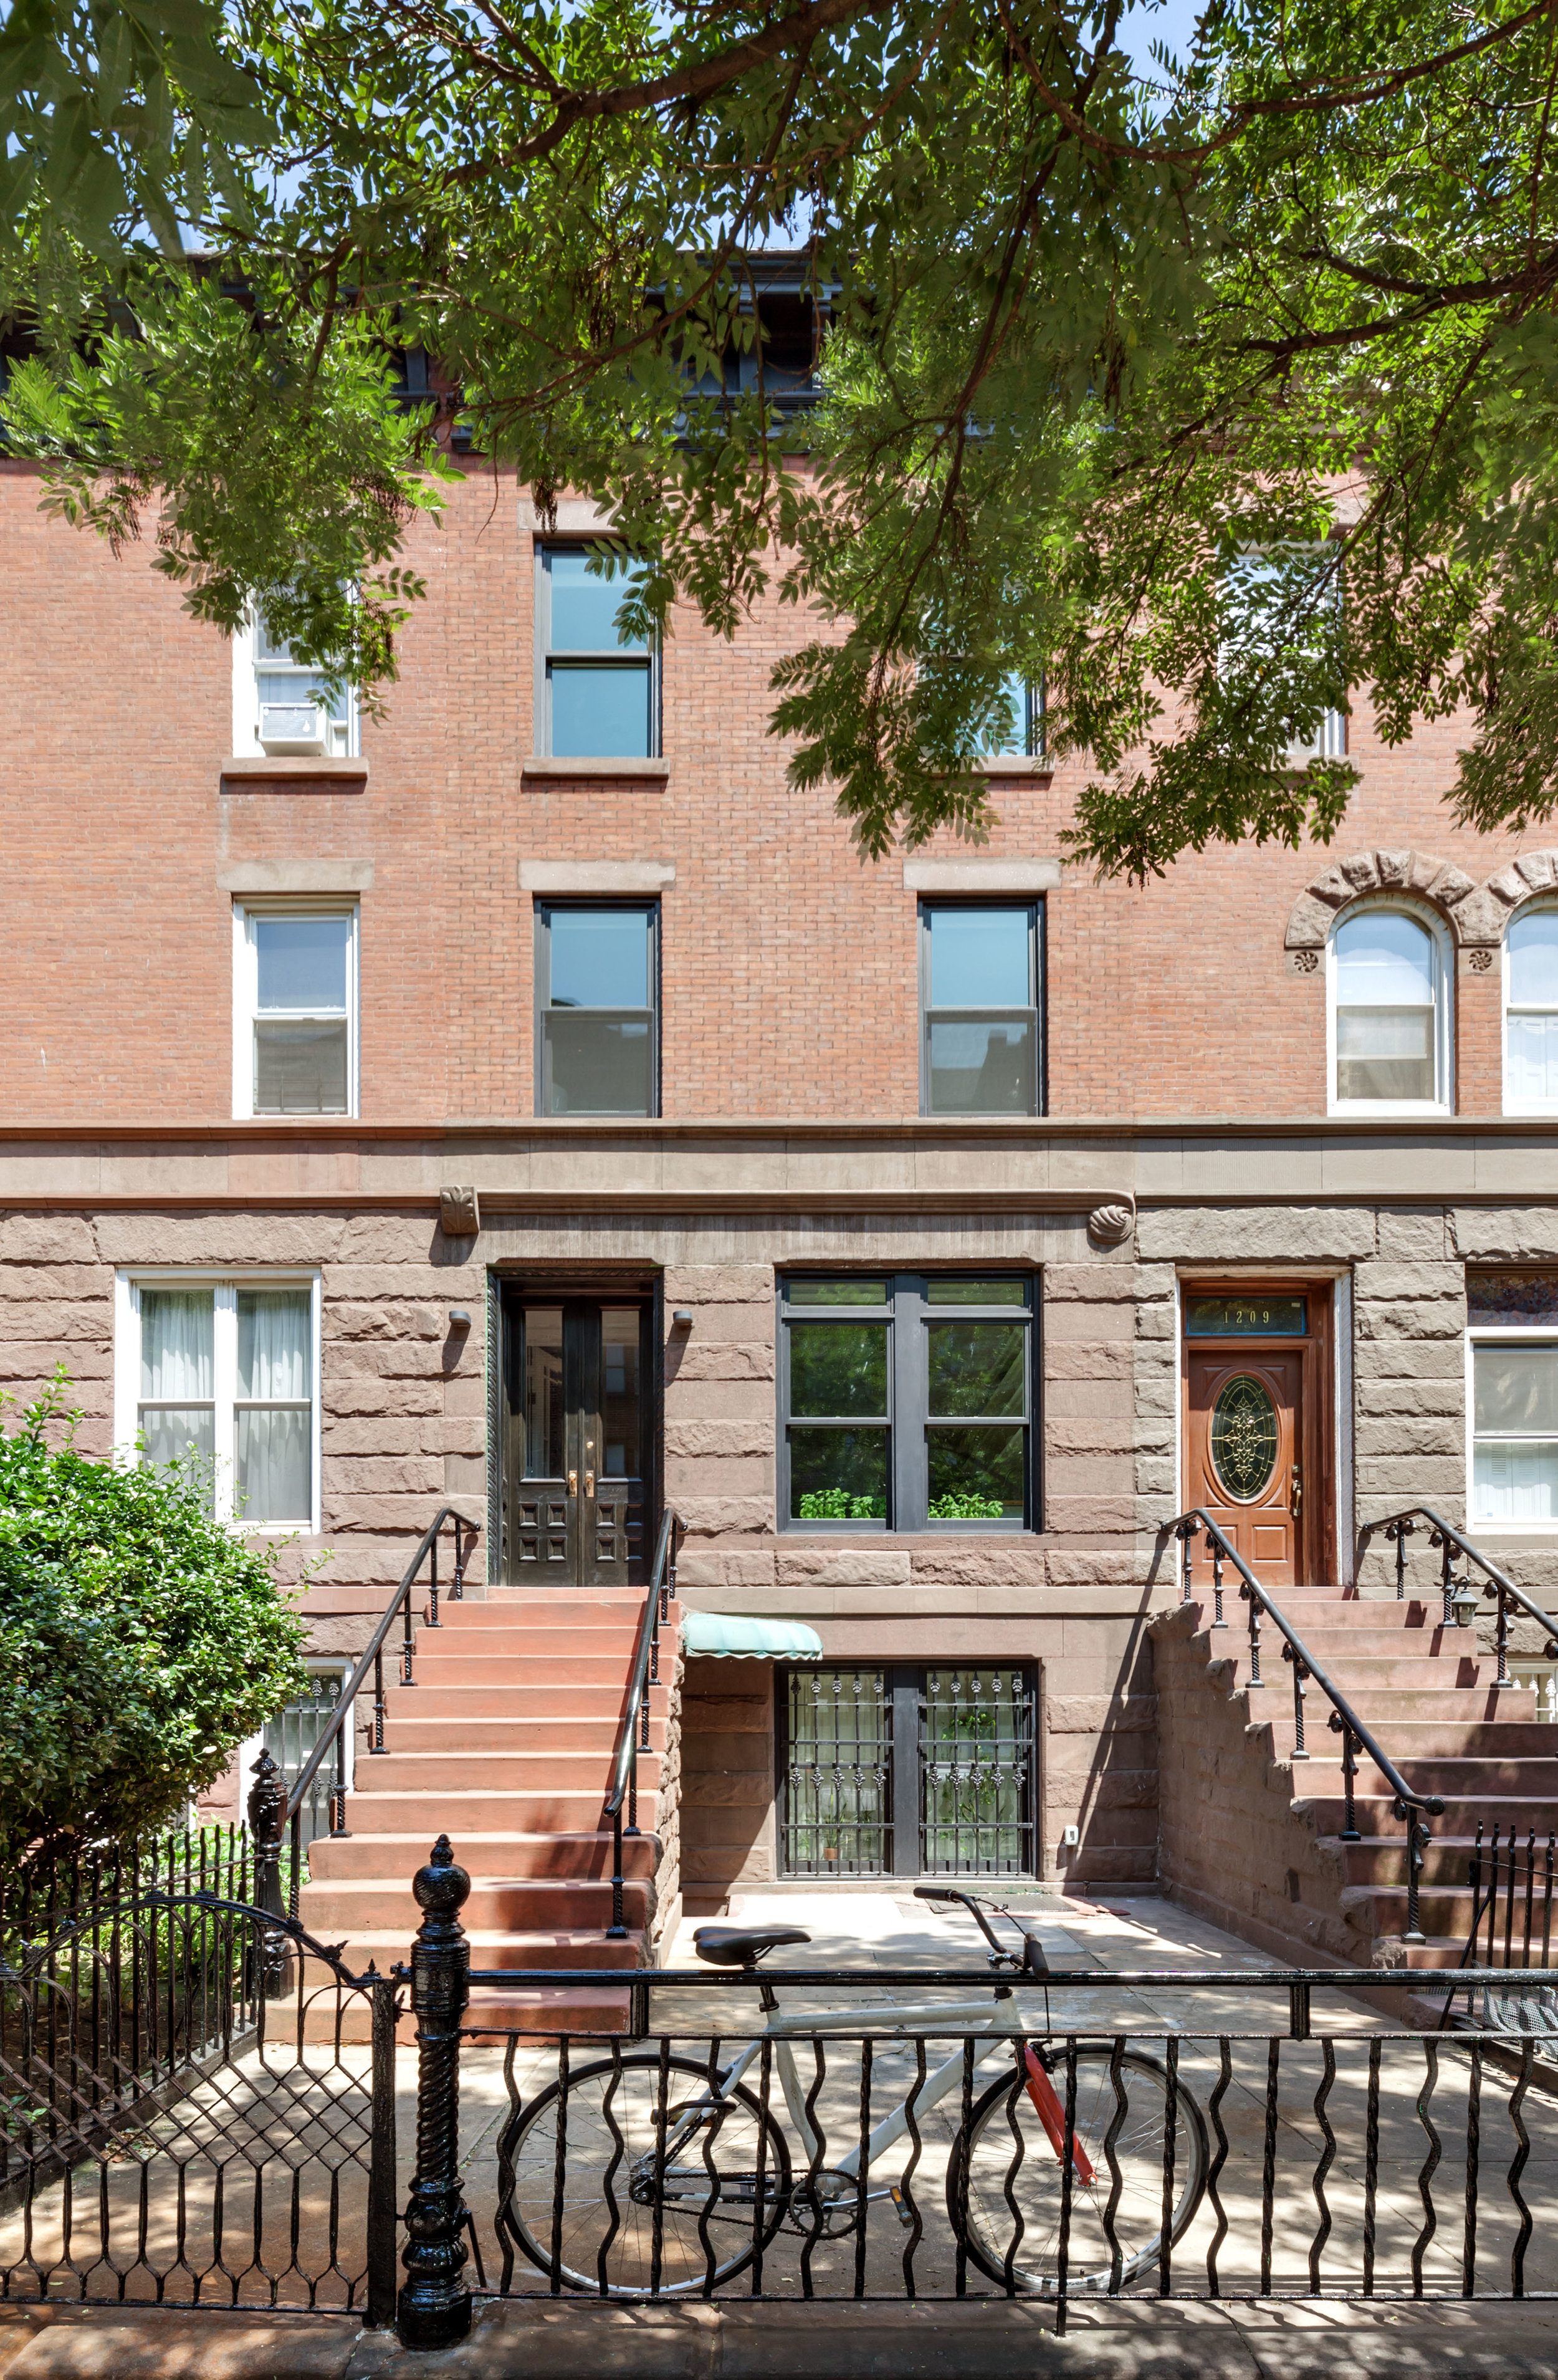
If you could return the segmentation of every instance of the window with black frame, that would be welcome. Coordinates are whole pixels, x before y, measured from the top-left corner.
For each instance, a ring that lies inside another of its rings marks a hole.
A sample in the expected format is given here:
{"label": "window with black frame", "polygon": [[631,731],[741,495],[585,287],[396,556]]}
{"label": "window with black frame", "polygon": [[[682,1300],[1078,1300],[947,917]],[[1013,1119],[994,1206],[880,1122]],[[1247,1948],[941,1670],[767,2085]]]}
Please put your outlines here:
{"label": "window with black frame", "polygon": [[536,907],[537,1107],[540,1114],[654,1115],[658,1111],[658,905],[544,904]]}
{"label": "window with black frame", "polygon": [[1042,903],[970,904],[926,902],[920,909],[921,1109],[926,1114],[1038,1114],[1042,1109],[1041,992],[1042,979]]}
{"label": "window with black frame", "polygon": [[537,625],[540,681],[537,690],[538,748],[548,756],[583,758],[651,758],[659,748],[656,650],[649,641],[619,634],[616,616],[635,582],[633,571],[605,577],[584,547],[537,548]]}
{"label": "window with black frame", "polygon": [[1033,1472],[1037,1314],[1033,1275],[893,1275],[787,1278],[779,1288],[779,1380],[780,1526],[823,1532],[1020,1531],[1039,1525]]}

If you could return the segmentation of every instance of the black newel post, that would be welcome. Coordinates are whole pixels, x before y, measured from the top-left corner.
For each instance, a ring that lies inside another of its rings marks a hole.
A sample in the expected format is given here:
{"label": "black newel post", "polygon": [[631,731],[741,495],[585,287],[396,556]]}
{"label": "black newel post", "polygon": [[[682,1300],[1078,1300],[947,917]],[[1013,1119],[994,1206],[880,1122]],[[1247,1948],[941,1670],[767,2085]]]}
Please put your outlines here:
{"label": "black newel post", "polygon": [[460,2187],[458,2166],[458,2080],[459,2026],[468,2000],[470,1951],[458,1913],[470,1890],[470,1877],[453,1860],[448,1838],[441,1835],[429,1862],[414,1878],[413,1890],[424,1915],[412,1955],[412,2008],[417,2021],[418,2070],[416,2173],[405,2218],[409,2239],[401,2259],[409,2277],[400,2290],[397,2328],[403,2344],[421,2350],[445,2347],[466,2336],[470,2326],[471,2295],[462,2277],[467,2253],[463,2235],[467,2219]]}
{"label": "black newel post", "polygon": [[[282,1840],[288,1795],[284,1776],[268,1750],[262,1750],[253,1767],[254,1782],[248,1799],[248,1815],[253,1848],[255,1905],[280,1921],[286,1915],[281,1883]],[[264,1998],[282,1998],[289,1985],[286,1936],[266,1927],[262,1934],[260,1951],[260,1983]]]}

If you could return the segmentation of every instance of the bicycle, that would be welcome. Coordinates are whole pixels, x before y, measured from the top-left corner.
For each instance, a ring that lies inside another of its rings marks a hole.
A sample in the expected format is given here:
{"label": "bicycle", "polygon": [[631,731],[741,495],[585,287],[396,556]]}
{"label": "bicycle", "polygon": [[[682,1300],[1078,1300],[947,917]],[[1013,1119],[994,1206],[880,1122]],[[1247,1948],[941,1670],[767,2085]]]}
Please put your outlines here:
{"label": "bicycle", "polygon": [[[846,2237],[864,2222],[867,2201],[890,2199],[906,2225],[922,2219],[899,2185],[866,2188],[870,2168],[950,2093],[965,2091],[964,2046],[912,2086],[864,2143],[825,2167],[826,2137],[814,2121],[824,2072],[803,2085],[791,2044],[796,2035],[980,2032],[994,2025],[1014,1987],[1002,1981],[990,2000],[783,2012],[758,1962],[772,1950],[812,1939],[800,1928],[705,1926],[694,1935],[698,1957],[716,1966],[745,1969],[758,1985],[765,2026],[723,2067],[712,2042],[707,2064],[660,2048],[622,2051],[569,2072],[513,2115],[499,2141],[499,2226],[558,2286],[614,2296],[707,2294],[747,2269],[786,2225],[812,2242]],[[1169,2241],[1182,2237],[1202,2197],[1209,2157],[1205,2125],[1195,2097],[1161,2060],[1115,2040],[1078,2041],[1074,2049],[1003,2027],[973,2058],[974,2069],[1003,2053],[1008,2067],[974,2096],[948,2152],[946,2199],[954,2239],[986,2277],[1027,2293],[1054,2294],[1058,2287],[1068,2100],[1071,2109],[1066,2284],[1070,2293],[1117,2292],[1159,2264],[1166,2175],[1173,2175]],[[1039,1942],[1011,1909],[951,1888],[919,1886],[917,1899],[962,1903],[990,1943],[989,1967],[1035,1984],[1055,1980]],[[799,2173],[767,2097],[771,2065],[804,2155]],[[1002,1947],[985,1912],[1017,1927],[1021,1951]],[[760,2063],[761,2093],[745,2078]]]}

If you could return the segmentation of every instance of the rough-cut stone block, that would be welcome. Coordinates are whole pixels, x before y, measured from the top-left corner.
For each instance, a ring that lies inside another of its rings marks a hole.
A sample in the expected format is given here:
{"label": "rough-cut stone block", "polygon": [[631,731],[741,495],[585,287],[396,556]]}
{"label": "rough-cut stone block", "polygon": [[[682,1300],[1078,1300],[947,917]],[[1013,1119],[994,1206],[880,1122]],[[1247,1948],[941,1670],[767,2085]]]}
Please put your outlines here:
{"label": "rough-cut stone block", "polygon": [[1132,1376],[1132,1348],[1127,1341],[1104,1342],[1057,1339],[1046,1326],[1044,1354],[1045,1377],[1050,1382],[1068,1380],[1129,1383]]}
{"label": "rough-cut stone block", "polygon": [[407,1263],[429,1266],[441,1261],[437,1251],[447,1245],[429,1217],[364,1214],[349,1217],[333,1251],[334,1261],[344,1265],[398,1265]]}
{"label": "rough-cut stone block", "polygon": [[330,1300],[323,1305],[322,1332],[328,1341],[368,1339],[402,1342],[408,1340],[442,1340],[447,1330],[447,1314],[432,1304],[418,1305],[388,1298],[379,1301]]}
{"label": "rough-cut stone block", "polygon": [[667,1417],[664,1431],[664,1446],[667,1456],[689,1459],[755,1455],[771,1457],[774,1448],[774,1424],[771,1413],[765,1420],[747,1418],[736,1420],[696,1420]]}
{"label": "rough-cut stone block", "polygon": [[772,1532],[774,1516],[772,1497],[736,1497],[681,1496],[676,1507],[690,1536],[767,1536]]}
{"label": "rough-cut stone block", "polygon": [[1047,1575],[1051,1585],[1066,1587],[1096,1585],[1139,1585],[1141,1568],[1133,1551],[1095,1551],[1050,1548],[1046,1556]]}
{"label": "rough-cut stone block", "polygon": [[1359,1378],[1355,1387],[1355,1408],[1360,1421],[1365,1417],[1443,1415],[1464,1420],[1465,1402],[1464,1381],[1458,1375],[1441,1379],[1391,1378]]}
{"label": "rough-cut stone block", "polygon": [[1464,1414],[1449,1417],[1414,1417],[1398,1414],[1384,1417],[1359,1417],[1356,1427],[1356,1448],[1359,1463],[1376,1456],[1430,1454],[1449,1460],[1464,1456]]}
{"label": "rough-cut stone block", "polygon": [[774,1554],[774,1579],[779,1587],[837,1585],[888,1586],[908,1585],[911,1574],[910,1551],[837,1540],[823,1543],[780,1536]]}
{"label": "rough-cut stone block", "polygon": [[1465,1361],[1464,1341],[1458,1334],[1439,1339],[1426,1337],[1411,1340],[1397,1336],[1375,1339],[1361,1334],[1355,1338],[1354,1354],[1355,1377],[1359,1380],[1398,1378],[1416,1379],[1464,1378]]}
{"label": "rough-cut stone block", "polygon": [[90,1220],[80,1216],[22,1211],[14,1211],[0,1218],[0,1265],[18,1263],[42,1264],[65,1263],[93,1264],[102,1257]]}
{"label": "rough-cut stone block", "polygon": [[664,1281],[664,1301],[668,1310],[679,1305],[696,1307],[716,1303],[771,1305],[775,1292],[775,1271],[771,1266],[710,1266],[686,1265],[668,1267]]}
{"label": "rough-cut stone block", "polygon": [[1293,1206],[1233,1210],[1222,1208],[1153,1208],[1144,1206],[1138,1215],[1138,1245],[1142,1259],[1192,1262],[1269,1261],[1273,1262],[1347,1261],[1371,1255],[1375,1247],[1375,1224],[1372,1209]]}
{"label": "rough-cut stone block", "polygon": [[772,1550],[731,1548],[716,1550],[683,1548],[677,1558],[678,1585],[700,1590],[731,1586],[752,1587],[759,1590],[774,1588],[776,1558]]}
{"label": "rough-cut stone block", "polygon": [[1285,935],[1285,947],[1288,949],[1321,949],[1324,947],[1333,923],[1336,905],[1324,902],[1310,892],[1300,897],[1289,914]]}
{"label": "rough-cut stone block", "polygon": [[1479,945],[1497,946],[1501,941],[1507,914],[1506,907],[1483,887],[1476,887],[1451,906],[1450,914],[1457,943],[1464,946]]}
{"label": "rough-cut stone block", "polygon": [[241,1213],[221,1210],[189,1213],[105,1211],[96,1217],[97,1252],[106,1262],[117,1266],[192,1264],[315,1266],[332,1258],[346,1223],[343,1215],[320,1211]]}
{"label": "rough-cut stone block", "polygon": [[1053,1305],[1076,1301],[1090,1304],[1116,1304],[1134,1301],[1142,1293],[1139,1282],[1139,1268],[1117,1258],[1111,1262],[1049,1265],[1044,1272],[1044,1293],[1046,1311]]}
{"label": "rough-cut stone block", "polygon": [[696,1337],[681,1354],[673,1377],[678,1379],[773,1379],[775,1356],[772,1342],[758,1343],[726,1341],[697,1342]]}
{"label": "rough-cut stone block", "polygon": [[1045,1581],[1045,1561],[1042,1550],[1031,1542],[1015,1544],[988,1538],[916,1544],[912,1552],[912,1583],[917,1586],[974,1586],[1015,1590],[1042,1588]]}
{"label": "rough-cut stone block", "polygon": [[1558,1262],[1558,1206],[1545,1208],[1453,1209],[1452,1224],[1456,1250],[1467,1260]]}
{"label": "rough-cut stone block", "polygon": [[1415,1262],[1375,1262],[1360,1265],[1355,1274],[1355,1294],[1359,1305],[1387,1300],[1415,1302],[1447,1301],[1463,1309],[1466,1293],[1464,1265],[1459,1262],[1426,1261]]}
{"label": "rough-cut stone block", "polygon": [[1153,1693],[1110,1696],[1045,1694],[1046,1730],[1054,1734],[1103,1736],[1105,1731],[1137,1736],[1154,1730],[1157,1723],[1157,1697]]}

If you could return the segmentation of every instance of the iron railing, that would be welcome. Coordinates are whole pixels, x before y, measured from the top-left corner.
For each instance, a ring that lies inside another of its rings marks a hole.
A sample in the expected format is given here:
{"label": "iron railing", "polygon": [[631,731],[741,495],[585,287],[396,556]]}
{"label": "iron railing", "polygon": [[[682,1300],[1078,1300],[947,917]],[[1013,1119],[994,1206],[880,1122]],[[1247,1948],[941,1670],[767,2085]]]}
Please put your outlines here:
{"label": "iron railing", "polygon": [[[669,1508],[662,1517],[630,1672],[628,1692],[616,1739],[611,1784],[602,1814],[611,1821],[613,1837],[612,1912],[606,1939],[625,1939],[629,1932],[624,1921],[623,1838],[639,1836],[637,1767],[639,1752],[650,1748],[649,1687],[659,1682],[659,1637],[675,1597],[675,1555],[681,1527],[677,1515]],[[624,1801],[628,1822],[623,1826]]]}
{"label": "iron railing", "polygon": [[1227,1625],[1223,1609],[1223,1562],[1230,1562],[1239,1576],[1239,1597],[1249,1605],[1250,1673],[1245,1684],[1250,1693],[1264,1691],[1266,1682],[1261,1676],[1261,1621],[1268,1617],[1283,1637],[1283,1657],[1292,1670],[1295,1737],[1293,1760],[1306,1760],[1305,1687],[1311,1680],[1330,1704],[1329,1729],[1341,1736],[1345,1809],[1342,1842],[1361,1841],[1356,1813],[1357,1754],[1366,1750],[1394,1795],[1393,1813],[1406,1829],[1407,1922],[1401,1939],[1408,1945],[1420,1945],[1426,1940],[1419,1925],[1419,1888],[1431,1831],[1423,1820],[1444,1812],[1443,1798],[1412,1788],[1322,1666],[1308,1652],[1292,1625],[1204,1508],[1194,1508],[1169,1524],[1183,1547],[1183,1603],[1198,1600],[1193,1583],[1193,1538],[1205,1534],[1213,1559],[1214,1628]]}
{"label": "iron railing", "polygon": [[[1550,1831],[1542,1847],[1535,1827],[1528,1824],[1524,1844],[1516,1823],[1511,1819],[1505,1835],[1502,1820],[1494,1823],[1488,1841],[1480,1820],[1467,1875],[1473,1910],[1457,1969],[1505,1973],[1503,1986],[1466,1987],[1465,2023],[1493,2031],[1558,2037],[1558,1988],[1551,1975],[1553,1949],[1555,1862],[1558,1858],[1558,1837]],[[1508,1988],[1512,1972],[1528,1978],[1534,1971],[1546,1979],[1536,1987]],[[1450,2023],[1461,1988],[1459,1980],[1445,1998],[1441,2025]]]}
{"label": "iron railing", "polygon": [[1496,1690],[1516,1685],[1508,1670],[1508,1615],[1513,1606],[1539,1623],[1547,1636],[1542,1658],[1558,1660],[1558,1622],[1460,1531],[1427,1505],[1417,1505],[1365,1526],[1364,1536],[1380,1532],[1395,1548],[1396,1600],[1405,1600],[1407,1541],[1421,1521],[1428,1525],[1431,1548],[1440,1551],[1443,1625],[1470,1626],[1475,1620],[1479,1592],[1468,1577],[1453,1574],[1455,1556],[1477,1565],[1485,1576],[1479,1597],[1496,1596]]}
{"label": "iron railing", "polygon": [[[429,1563],[424,1625],[440,1627],[439,1542],[445,1523],[453,1523],[454,1571],[447,1599],[461,1601],[471,1541],[479,1534],[478,1524],[446,1504],[429,1524],[289,1792],[282,1769],[266,1750],[256,1763],[247,1810],[254,1842],[254,1899],[262,1909],[296,1919],[303,1864],[302,1819],[327,1758],[332,1762],[329,1833],[337,1839],[345,1835],[346,1729],[355,1722],[356,1699],[370,1670],[374,1678],[374,1705],[368,1750],[382,1754],[387,1706],[384,1669],[385,1647],[398,1617],[403,1626],[402,1643],[391,1658],[398,1660],[401,1685],[415,1685],[413,1596],[424,1563]],[[290,1878],[284,1899],[281,1874],[284,1839],[290,1837]]]}

